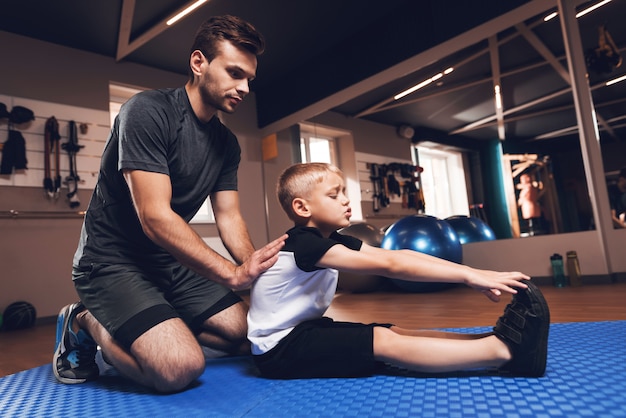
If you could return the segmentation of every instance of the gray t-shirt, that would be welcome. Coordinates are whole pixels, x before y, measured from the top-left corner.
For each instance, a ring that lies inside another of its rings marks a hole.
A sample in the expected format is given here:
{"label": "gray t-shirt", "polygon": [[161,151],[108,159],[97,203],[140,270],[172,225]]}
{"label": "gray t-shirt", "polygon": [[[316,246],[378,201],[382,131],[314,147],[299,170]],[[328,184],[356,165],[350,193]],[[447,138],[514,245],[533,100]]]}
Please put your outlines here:
{"label": "gray t-shirt", "polygon": [[175,89],[153,90],[139,93],[123,105],[111,131],[103,152],[99,176],[84,221],[79,244],[74,257],[74,267],[86,267],[93,263],[111,264],[115,263],[144,264],[155,266],[172,264],[175,260],[171,255],[153,242],[144,234],[133,206],[129,190],[122,174],[123,169],[141,170],[169,175],[172,186],[171,208],[188,222],[197,212],[210,193],[225,190],[237,190],[237,171],[240,160],[240,147],[234,134],[215,117],[207,123],[201,122],[194,114],[184,87]]}

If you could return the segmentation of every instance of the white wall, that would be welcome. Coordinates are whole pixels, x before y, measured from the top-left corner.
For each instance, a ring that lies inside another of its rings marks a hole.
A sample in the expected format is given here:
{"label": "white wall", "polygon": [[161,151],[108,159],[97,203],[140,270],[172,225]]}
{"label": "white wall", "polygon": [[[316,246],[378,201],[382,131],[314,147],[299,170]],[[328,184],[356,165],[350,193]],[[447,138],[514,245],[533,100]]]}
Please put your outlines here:
{"label": "white wall", "polygon": [[[600,276],[608,274],[604,261],[604,255],[599,250],[596,231],[585,231],[556,235],[545,235],[521,238],[469,243],[463,245],[463,263],[477,268],[505,271],[520,271],[535,277],[550,277],[552,273],[550,262],[550,256],[556,253],[560,254],[565,261],[567,251],[577,251],[582,276]],[[624,230],[623,238],[626,238],[626,230]]]}

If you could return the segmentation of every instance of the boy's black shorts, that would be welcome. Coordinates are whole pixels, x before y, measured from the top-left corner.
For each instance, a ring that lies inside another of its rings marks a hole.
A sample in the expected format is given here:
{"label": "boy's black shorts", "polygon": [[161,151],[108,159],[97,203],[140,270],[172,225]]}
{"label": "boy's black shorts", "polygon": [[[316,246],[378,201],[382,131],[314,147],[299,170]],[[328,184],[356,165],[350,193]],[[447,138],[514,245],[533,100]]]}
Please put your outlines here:
{"label": "boy's black shorts", "polygon": [[384,364],[375,360],[373,350],[373,327],[378,326],[390,328],[392,324],[367,324],[343,322],[336,322],[329,318],[325,317],[304,322],[297,326],[271,350],[261,355],[254,356],[254,360],[263,377],[279,379],[346,377],[356,377],[369,376]]}

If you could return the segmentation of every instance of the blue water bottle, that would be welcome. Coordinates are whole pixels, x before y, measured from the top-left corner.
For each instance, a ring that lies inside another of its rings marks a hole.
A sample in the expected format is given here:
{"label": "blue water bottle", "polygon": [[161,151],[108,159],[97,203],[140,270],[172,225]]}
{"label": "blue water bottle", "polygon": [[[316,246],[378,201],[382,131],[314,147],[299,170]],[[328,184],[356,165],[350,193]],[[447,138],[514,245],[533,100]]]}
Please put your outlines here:
{"label": "blue water bottle", "polygon": [[563,258],[560,254],[554,253],[550,258],[552,268],[553,276],[553,285],[556,287],[563,287],[567,285],[567,280],[564,271]]}

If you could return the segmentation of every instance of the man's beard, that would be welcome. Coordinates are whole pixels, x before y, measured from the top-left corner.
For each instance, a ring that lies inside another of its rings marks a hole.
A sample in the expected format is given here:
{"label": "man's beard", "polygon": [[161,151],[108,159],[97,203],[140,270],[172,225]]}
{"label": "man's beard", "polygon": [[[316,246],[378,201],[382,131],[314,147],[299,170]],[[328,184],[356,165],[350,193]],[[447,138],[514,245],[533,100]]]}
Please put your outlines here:
{"label": "man's beard", "polygon": [[209,88],[207,88],[206,84],[202,83],[199,87],[199,91],[202,102],[205,106],[214,107],[217,111],[221,111],[230,114],[234,113],[234,109],[224,106],[223,100],[219,100],[215,96],[211,94]]}

